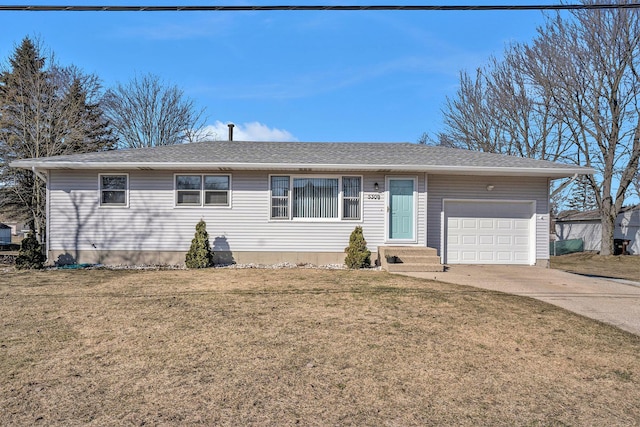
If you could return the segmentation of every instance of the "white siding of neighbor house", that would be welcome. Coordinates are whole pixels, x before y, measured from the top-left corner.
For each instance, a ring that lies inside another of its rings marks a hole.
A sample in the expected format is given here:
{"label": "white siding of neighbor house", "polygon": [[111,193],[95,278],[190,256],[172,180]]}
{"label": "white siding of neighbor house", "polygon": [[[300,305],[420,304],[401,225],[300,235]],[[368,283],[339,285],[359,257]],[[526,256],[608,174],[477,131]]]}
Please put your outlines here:
{"label": "white siding of neighbor house", "polygon": [[601,246],[601,225],[599,221],[584,221],[580,222],[576,222],[556,223],[555,231],[558,240],[583,239],[583,249],[586,251],[599,251]]}
{"label": "white siding of neighbor house", "polygon": [[[437,249],[440,256],[441,254],[442,212],[444,199],[495,200],[511,200],[518,201],[531,200],[535,201],[536,211],[535,225],[536,229],[536,259],[543,260],[549,259],[549,219],[548,186],[547,178],[523,177],[460,176],[438,175],[428,175],[428,196],[427,207],[428,211],[427,238],[427,246]],[[491,191],[486,190],[488,185],[494,186]]]}
{"label": "white siding of neighbor house", "polygon": [[[52,170],[49,177],[50,216],[49,231],[49,249],[66,251],[89,250],[187,251],[193,237],[196,223],[203,218],[206,222],[213,250],[255,251],[342,252],[348,244],[349,236],[356,225],[362,225],[369,248],[374,251],[385,242],[385,173],[337,173],[326,175],[363,176],[363,219],[358,221],[298,221],[270,219],[269,172],[231,172],[231,207],[174,207],[174,174],[181,171],[129,171],[129,207],[99,207],[98,173],[119,173],[111,170],[90,171]],[[418,244],[425,245],[425,174],[413,174],[418,180]],[[370,194],[380,194],[380,200],[366,198]],[[380,191],[374,192],[374,183],[378,183]],[[206,173],[189,171],[184,174]],[[322,174],[307,174],[314,177]]]}
{"label": "white siding of neighbor house", "polygon": [[618,215],[615,224],[614,235],[614,239],[622,239],[630,241],[627,249],[630,254],[635,255],[640,255],[640,209],[636,209],[627,211]]}
{"label": "white siding of neighbor house", "polygon": [[[583,240],[585,251],[600,251],[602,238],[602,226],[599,220],[591,221],[573,221],[557,222],[555,228],[556,235],[558,240],[581,239]],[[640,255],[640,209],[634,209],[619,214],[615,220],[614,239],[630,240],[627,248],[628,252],[633,255]]]}

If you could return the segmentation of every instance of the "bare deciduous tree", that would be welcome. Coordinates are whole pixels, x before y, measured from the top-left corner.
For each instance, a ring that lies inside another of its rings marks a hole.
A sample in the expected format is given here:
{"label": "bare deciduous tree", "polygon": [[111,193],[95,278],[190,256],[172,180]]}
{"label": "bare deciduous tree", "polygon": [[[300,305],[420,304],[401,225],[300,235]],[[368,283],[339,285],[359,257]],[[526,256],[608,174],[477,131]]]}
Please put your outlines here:
{"label": "bare deciduous tree", "polygon": [[438,137],[438,143],[476,150],[489,151],[548,160],[568,161],[595,168],[598,174],[586,178],[593,189],[602,220],[602,254],[607,255],[613,252],[614,221],[626,198],[628,189],[637,175],[640,155],[640,40],[639,11],[635,9],[576,10],[566,19],[559,14],[549,17],[531,44],[509,46],[502,61],[493,60],[472,79],[465,72],[461,76],[460,88],[454,99],[449,99],[443,109],[445,129]]}
{"label": "bare deciduous tree", "polygon": [[519,45],[512,45],[506,51],[503,61],[492,58],[489,64],[483,68],[477,70],[475,79],[465,72],[461,73],[460,86],[454,98],[448,98],[443,109],[445,131],[438,134],[437,140],[440,145],[554,161],[561,160],[567,157],[571,151],[571,144],[558,137],[563,133],[564,127],[554,108],[552,96],[534,84],[523,69],[527,64],[524,47]]}
{"label": "bare deciduous tree", "polygon": [[504,153],[508,153],[499,119],[498,107],[494,102],[496,97],[490,92],[489,77],[486,69],[478,69],[474,78],[464,71],[460,73],[460,86],[454,98],[447,98],[443,112],[446,131],[437,135],[437,141],[441,145],[478,151]]}
{"label": "bare deciduous tree", "polygon": [[127,148],[135,148],[177,144],[194,141],[202,138],[201,133],[204,126],[203,115],[205,110],[197,110],[194,101],[185,97],[183,91],[176,86],[169,86],[162,82],[159,77],[151,74],[147,74],[140,77],[136,76],[127,84],[118,83],[115,88],[108,91],[105,96],[105,107],[111,126],[119,140],[119,146]]}
{"label": "bare deciduous tree", "polygon": [[640,63],[640,14],[638,10],[619,9],[611,10],[576,11],[571,20],[562,19],[558,16],[541,29],[536,45],[532,48],[530,56],[545,66],[534,69],[538,83],[553,93],[554,100],[569,131],[568,137],[576,149],[576,162],[596,169],[599,173],[587,178],[594,191],[602,222],[602,239],[601,254],[608,255],[613,253],[614,222],[625,201],[628,189],[637,173],[640,156],[640,81],[637,67]]}

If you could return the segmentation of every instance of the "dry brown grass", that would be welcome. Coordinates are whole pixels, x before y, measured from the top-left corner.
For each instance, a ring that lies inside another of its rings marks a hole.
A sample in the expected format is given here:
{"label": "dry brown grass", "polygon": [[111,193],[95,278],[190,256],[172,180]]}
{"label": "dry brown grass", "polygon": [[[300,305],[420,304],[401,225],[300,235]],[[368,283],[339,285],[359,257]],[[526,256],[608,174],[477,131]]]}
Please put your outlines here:
{"label": "dry brown grass", "polygon": [[61,271],[4,273],[0,279],[0,425],[172,425],[176,424],[235,425],[634,425],[640,424],[640,338],[532,299],[371,271],[271,270],[213,270],[195,271]]}
{"label": "dry brown grass", "polygon": [[565,271],[581,274],[626,279],[640,282],[640,256],[602,256],[589,252],[583,252],[559,256],[551,257],[551,268],[559,269]]}

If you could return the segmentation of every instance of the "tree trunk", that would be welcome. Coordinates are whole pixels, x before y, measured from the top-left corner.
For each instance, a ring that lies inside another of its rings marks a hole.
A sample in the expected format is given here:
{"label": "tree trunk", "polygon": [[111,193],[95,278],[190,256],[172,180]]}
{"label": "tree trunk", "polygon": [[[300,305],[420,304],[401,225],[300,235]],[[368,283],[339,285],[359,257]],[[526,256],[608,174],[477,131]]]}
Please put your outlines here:
{"label": "tree trunk", "polygon": [[600,255],[614,255],[614,237],[615,221],[617,214],[614,207],[610,207],[609,212],[602,211],[601,220],[601,244]]}

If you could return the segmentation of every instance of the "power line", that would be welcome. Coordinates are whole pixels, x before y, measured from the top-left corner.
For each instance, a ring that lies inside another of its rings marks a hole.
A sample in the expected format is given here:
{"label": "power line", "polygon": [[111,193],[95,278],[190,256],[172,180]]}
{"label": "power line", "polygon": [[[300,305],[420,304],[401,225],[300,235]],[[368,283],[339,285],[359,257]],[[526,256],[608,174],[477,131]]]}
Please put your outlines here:
{"label": "power line", "polygon": [[543,10],[595,10],[618,9],[635,9],[640,8],[640,3],[633,3],[629,4],[568,4],[546,5],[435,5],[382,5],[378,6],[370,5],[344,5],[340,6],[322,5],[257,6],[218,6],[208,5],[160,6],[138,6],[134,5],[126,6],[102,5],[85,6],[77,5],[0,5],[0,11],[69,12],[190,12],[199,11],[222,12],[261,11],[514,11]]}

